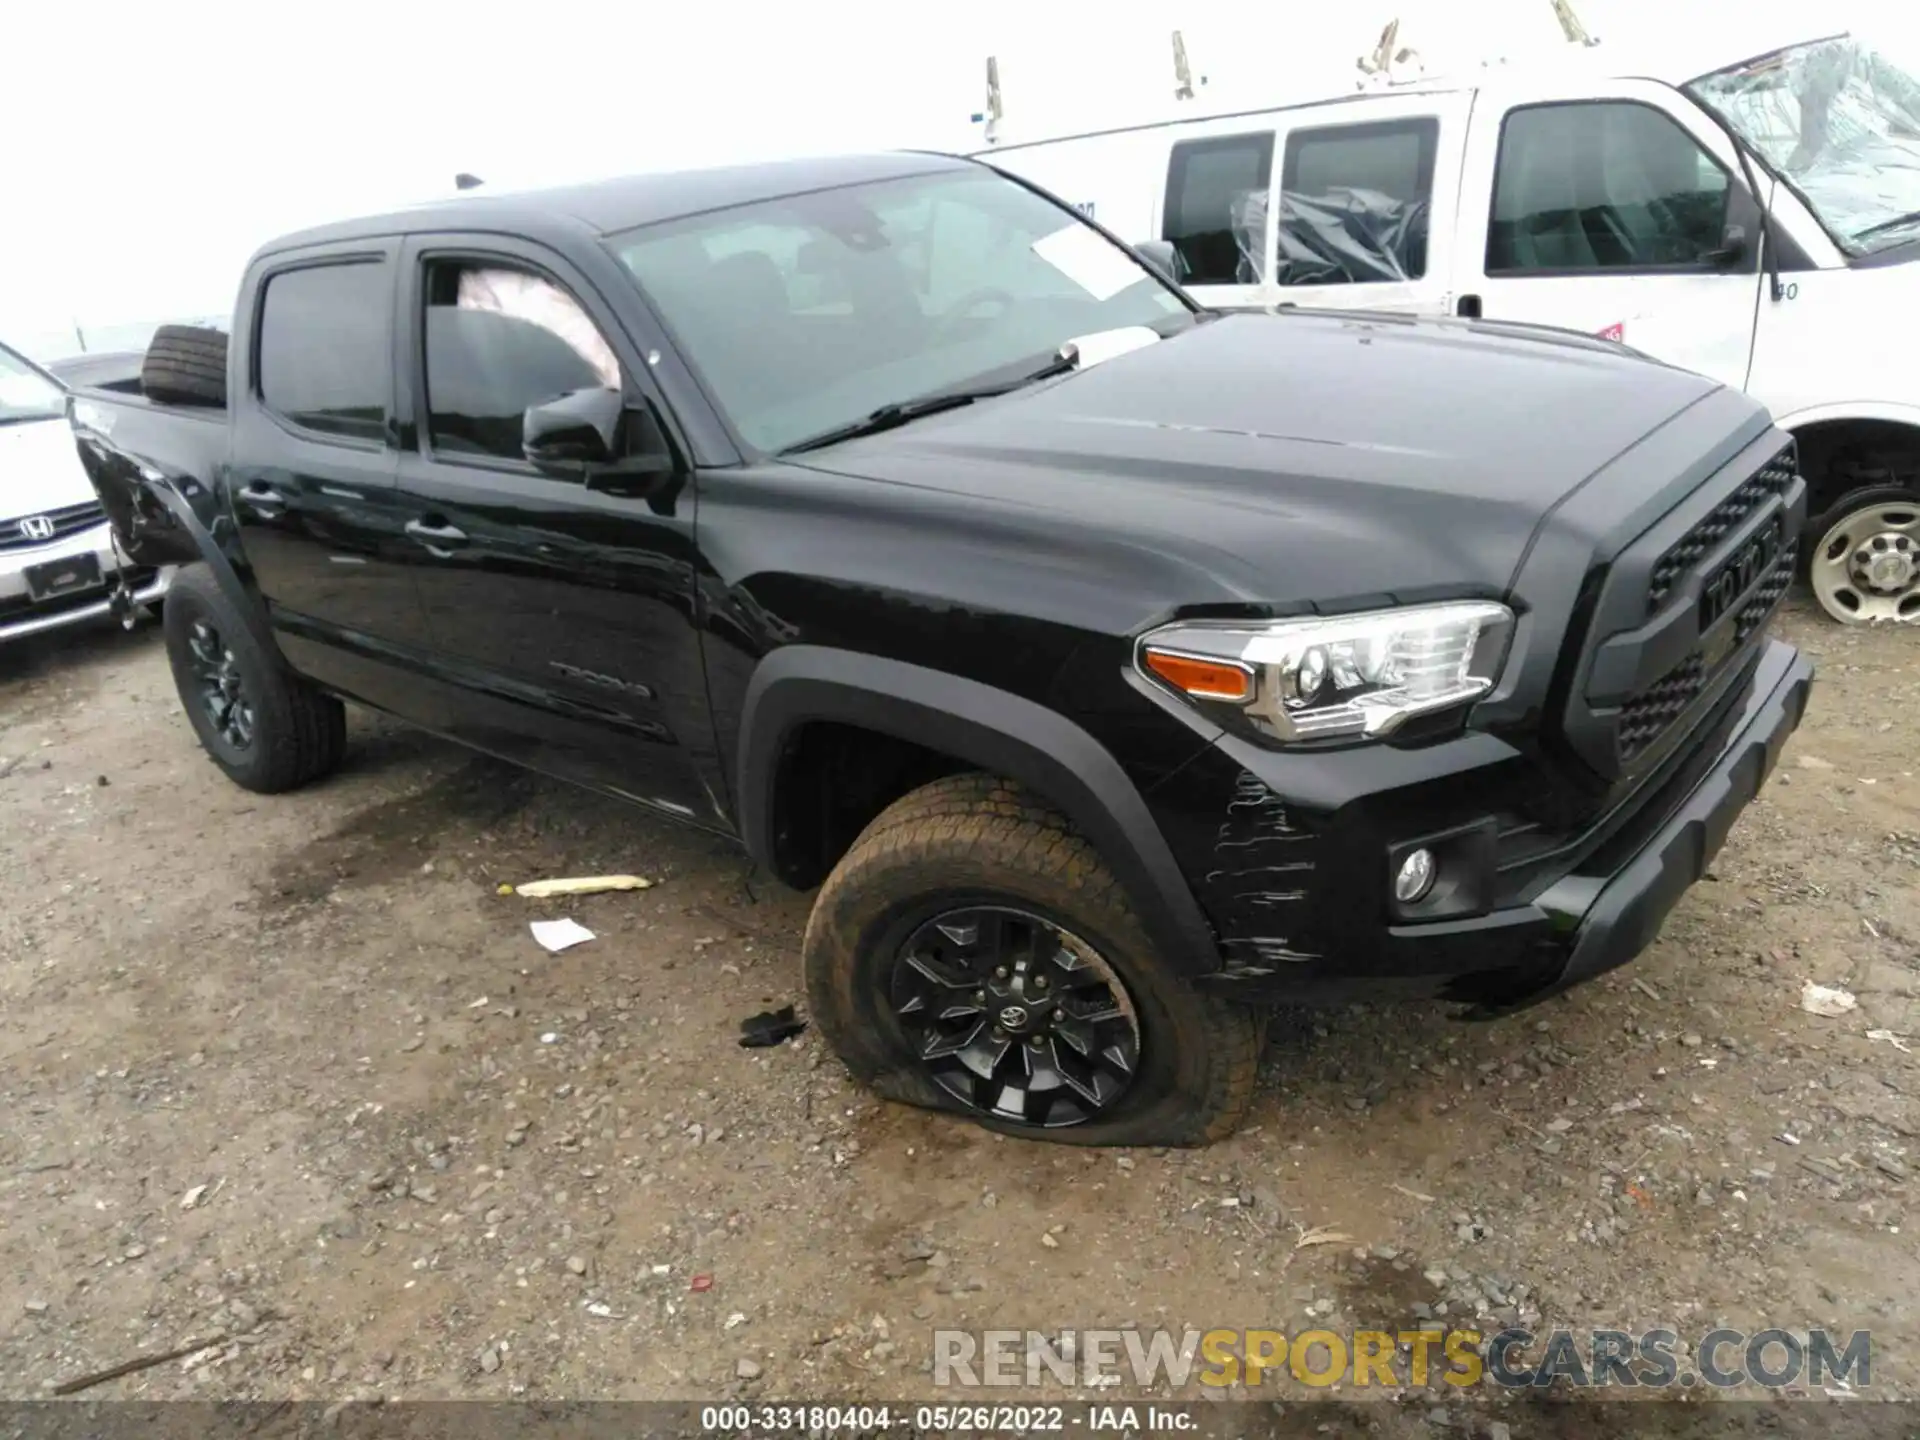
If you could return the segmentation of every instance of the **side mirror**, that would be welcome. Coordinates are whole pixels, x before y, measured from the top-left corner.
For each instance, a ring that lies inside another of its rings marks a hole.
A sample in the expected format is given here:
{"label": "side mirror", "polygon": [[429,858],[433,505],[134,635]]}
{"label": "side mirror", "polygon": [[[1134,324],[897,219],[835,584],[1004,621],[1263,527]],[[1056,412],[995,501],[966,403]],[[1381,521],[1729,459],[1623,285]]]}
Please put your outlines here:
{"label": "side mirror", "polygon": [[608,387],[574,391],[526,409],[523,419],[523,455],[542,473],[555,478],[582,481],[591,488],[617,494],[643,494],[657,480],[678,472],[678,463],[661,423],[649,404],[629,406],[620,391]]}
{"label": "side mirror", "polygon": [[620,392],[609,387],[574,391],[526,409],[523,420],[523,455],[541,471],[576,478],[592,467],[610,464],[617,455],[625,403]]}
{"label": "side mirror", "polygon": [[1744,226],[1733,224],[1727,226],[1723,234],[1721,245],[1706,252],[1702,257],[1706,262],[1720,268],[1728,267],[1740,262],[1747,255],[1748,235]]}
{"label": "side mirror", "polygon": [[1183,283],[1186,267],[1184,262],[1173,242],[1163,239],[1154,239],[1136,243],[1133,248],[1140,259],[1170,283],[1176,285]]}

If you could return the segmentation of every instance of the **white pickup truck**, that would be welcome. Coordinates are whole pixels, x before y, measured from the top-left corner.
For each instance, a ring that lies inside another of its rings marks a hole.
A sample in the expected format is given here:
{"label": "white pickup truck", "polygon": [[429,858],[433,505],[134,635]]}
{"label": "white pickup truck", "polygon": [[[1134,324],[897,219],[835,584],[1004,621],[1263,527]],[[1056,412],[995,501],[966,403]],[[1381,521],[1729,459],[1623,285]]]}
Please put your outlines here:
{"label": "white pickup truck", "polygon": [[1920,81],[1859,40],[1843,35],[1733,54],[1632,58],[1609,46],[1571,47],[1560,57],[1270,109],[1207,114],[991,149],[981,157],[1060,196],[1112,232],[1159,256],[1204,304],[1232,308],[1310,307],[1531,322],[1596,334],[1753,394],[1798,441],[1801,467],[1812,488],[1805,573],[1822,608],[1840,622],[1920,621],[1920,352],[1908,327],[1920,313]]}

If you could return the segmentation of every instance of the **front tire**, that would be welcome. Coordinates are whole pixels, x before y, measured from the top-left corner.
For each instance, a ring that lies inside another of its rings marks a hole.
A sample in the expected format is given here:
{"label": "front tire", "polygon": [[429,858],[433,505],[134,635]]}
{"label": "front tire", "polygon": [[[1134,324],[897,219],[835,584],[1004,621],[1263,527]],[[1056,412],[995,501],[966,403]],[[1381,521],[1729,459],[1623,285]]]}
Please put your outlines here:
{"label": "front tire", "polygon": [[979,774],[940,780],[900,799],[873,821],[826,880],[808,923],[803,960],[811,1017],[857,1079],[890,1099],[960,1113],[1004,1133],[1086,1145],[1197,1145],[1223,1138],[1238,1126],[1252,1100],[1265,1016],[1186,986],[1156,953],[1132,911],[1121,883],[1066,819],[1011,783]]}
{"label": "front tire", "polygon": [[1920,623],[1920,492],[1897,485],[1884,485],[1853,491],[1808,525],[1806,577],[1816,601],[1829,617],[1848,625],[1876,623]]}
{"label": "front tire", "polygon": [[345,717],[342,702],[313,688],[259,646],[235,604],[226,596],[205,565],[192,565],[175,573],[161,616],[169,662],[183,707],[208,757],[236,784],[259,793],[279,793],[308,783],[338,768],[345,746]]}

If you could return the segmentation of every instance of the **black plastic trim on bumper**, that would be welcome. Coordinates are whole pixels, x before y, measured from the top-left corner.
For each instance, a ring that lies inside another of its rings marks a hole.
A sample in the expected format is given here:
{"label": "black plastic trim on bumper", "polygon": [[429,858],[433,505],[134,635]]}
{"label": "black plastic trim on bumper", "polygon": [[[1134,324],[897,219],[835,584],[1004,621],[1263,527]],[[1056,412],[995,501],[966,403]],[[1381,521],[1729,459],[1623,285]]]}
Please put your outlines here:
{"label": "black plastic trim on bumper", "polygon": [[1526,1008],[1632,959],[1650,943],[1682,895],[1703,875],[1741,812],[1754,797],[1804,714],[1814,667],[1789,644],[1765,639],[1747,667],[1740,692],[1712,722],[1712,749],[1681,767],[1674,792],[1648,796],[1643,809],[1527,902],[1505,905],[1478,916],[1383,925],[1368,950],[1301,963],[1226,966],[1193,982],[1248,1004],[1303,1004],[1436,998],[1467,1003],[1466,1018],[1488,1018]]}
{"label": "black plastic trim on bumper", "polygon": [[1633,960],[1653,942],[1668,914],[1705,873],[1743,809],[1756,796],[1804,714],[1814,677],[1814,665],[1789,644],[1770,640],[1761,654],[1748,700],[1733,735],[1715,765],[1625,867],[1603,881],[1575,874],[1551,886],[1534,902],[1560,934],[1572,929],[1571,948],[1559,973],[1546,984],[1509,1003],[1469,1011],[1474,1018],[1488,1018],[1526,1008]]}

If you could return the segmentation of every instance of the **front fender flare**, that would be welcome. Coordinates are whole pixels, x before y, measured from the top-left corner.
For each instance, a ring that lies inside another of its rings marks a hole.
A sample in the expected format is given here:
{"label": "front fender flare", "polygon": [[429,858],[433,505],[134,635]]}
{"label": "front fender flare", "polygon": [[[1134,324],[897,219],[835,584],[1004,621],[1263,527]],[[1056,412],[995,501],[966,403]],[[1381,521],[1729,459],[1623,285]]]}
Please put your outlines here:
{"label": "front fender flare", "polygon": [[1080,726],[1037,703],[984,684],[913,664],[820,646],[794,645],[775,650],[758,664],[748,687],[741,717],[736,779],[742,840],[756,860],[767,865],[774,851],[774,790],[782,751],[797,728],[810,721],[835,721],[883,733],[941,751],[983,771],[1020,782],[1060,810],[1088,838],[1127,888],[1130,901],[1162,957],[1176,973],[1189,978],[1217,971],[1221,963],[1214,934],[1139,790],[1110,752]]}

